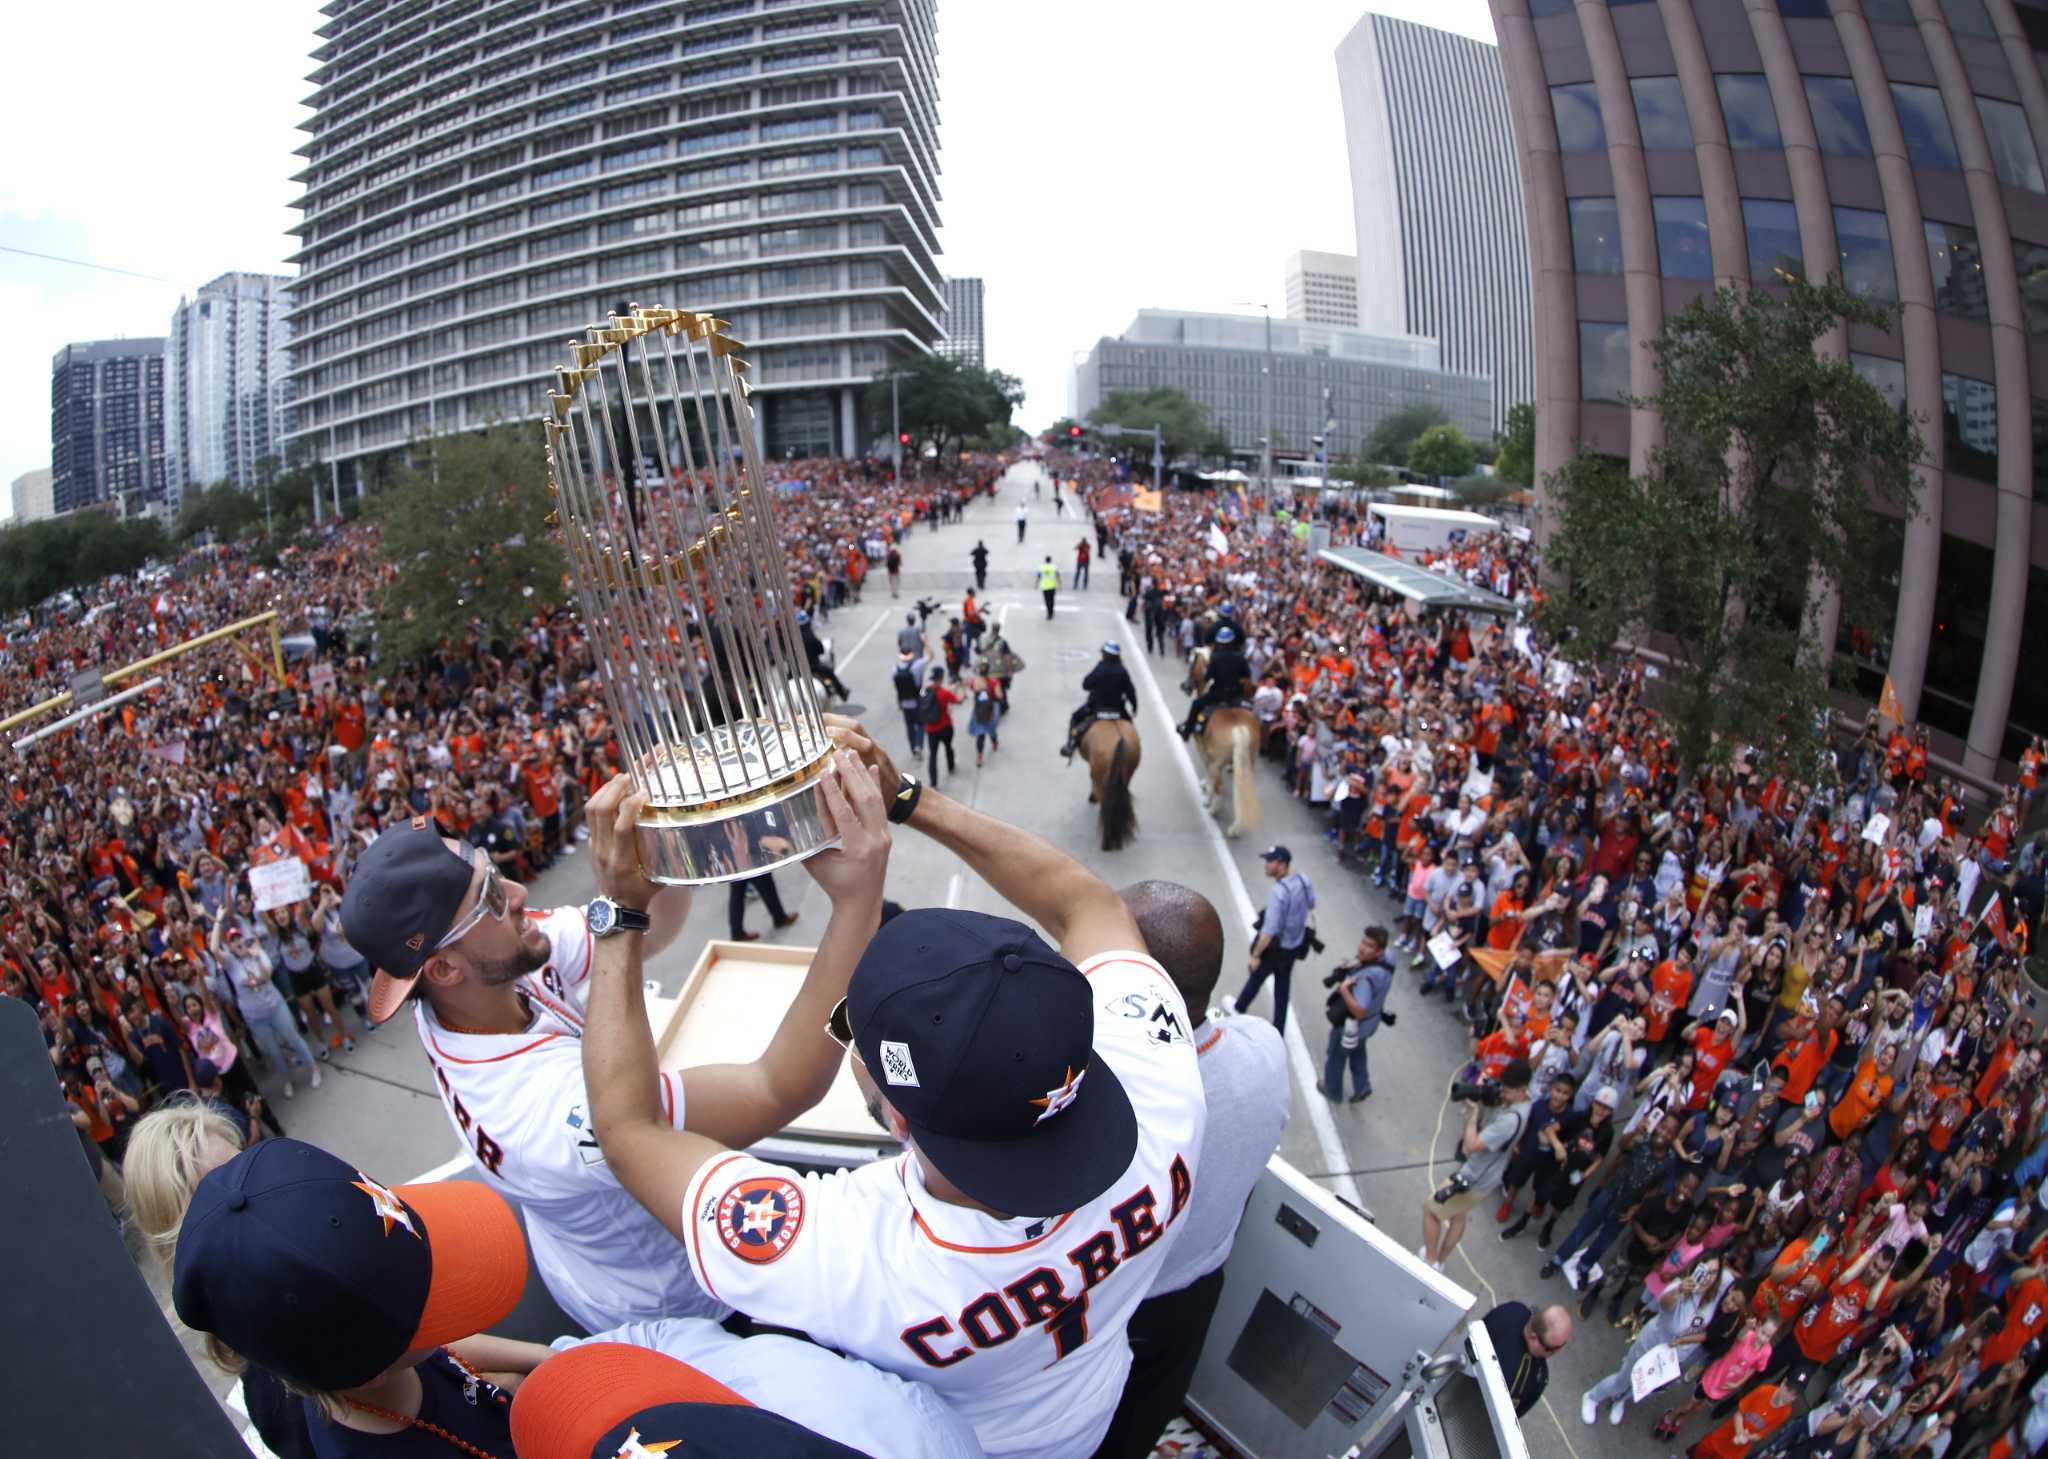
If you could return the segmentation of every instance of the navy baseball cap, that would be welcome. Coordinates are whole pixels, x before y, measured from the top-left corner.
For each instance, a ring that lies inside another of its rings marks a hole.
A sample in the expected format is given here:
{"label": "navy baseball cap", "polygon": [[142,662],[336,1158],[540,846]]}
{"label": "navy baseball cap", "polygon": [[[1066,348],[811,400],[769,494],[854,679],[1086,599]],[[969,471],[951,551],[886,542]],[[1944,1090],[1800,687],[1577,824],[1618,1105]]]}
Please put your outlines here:
{"label": "navy baseball cap", "polygon": [[848,1015],[860,1056],[879,1089],[908,1122],[919,1148],[954,1185],[977,1202],[1013,1216],[1056,1216],[1094,1200],[1128,1169],[1136,1151],[1137,1125],[1128,1095],[1106,1062],[1094,1056],[1094,1002],[1087,978],[1028,926],[1011,919],[962,910],[909,910],[875,932],[849,982]]}
{"label": "navy baseball cap", "polygon": [[447,849],[440,826],[428,816],[418,816],[384,831],[357,859],[345,890],[341,910],[345,940],[376,969],[368,1001],[371,1021],[380,1024],[396,1012],[411,992],[419,972],[453,924],[469,892],[474,869],[472,861]]}
{"label": "navy baseball cap", "polygon": [[174,1309],[190,1328],[217,1336],[238,1354],[301,1386],[329,1392],[356,1387],[380,1376],[405,1354],[470,1336],[500,1321],[516,1307],[527,1281],[526,1247],[515,1215],[505,1199],[480,1183],[460,1180],[390,1188],[319,1148],[286,1137],[260,1142],[202,1178],[180,1226],[172,1285]]}
{"label": "navy baseball cap", "polygon": [[513,1446],[520,1459],[616,1459],[620,1456],[674,1454],[681,1459],[760,1459],[770,1455],[795,1459],[866,1459],[859,1452],[762,1408],[698,1370],[659,1351],[615,1342],[590,1342],[548,1357],[518,1386],[509,1416]]}
{"label": "navy baseball cap", "polygon": [[1291,850],[1283,844],[1276,843],[1261,852],[1261,860],[1269,862],[1275,861],[1291,863],[1292,858]]}

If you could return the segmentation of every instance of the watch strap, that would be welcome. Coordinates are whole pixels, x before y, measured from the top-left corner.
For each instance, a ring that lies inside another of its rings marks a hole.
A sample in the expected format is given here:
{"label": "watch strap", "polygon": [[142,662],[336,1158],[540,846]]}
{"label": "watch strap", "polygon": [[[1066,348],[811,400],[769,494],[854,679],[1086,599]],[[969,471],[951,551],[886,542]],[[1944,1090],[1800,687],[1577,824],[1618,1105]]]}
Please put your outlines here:
{"label": "watch strap", "polygon": [[899,784],[887,807],[886,818],[892,824],[903,824],[909,821],[922,794],[922,784],[913,776],[906,772],[899,771]]}
{"label": "watch strap", "polygon": [[645,932],[651,929],[651,915],[646,911],[613,903],[616,929],[626,931]]}

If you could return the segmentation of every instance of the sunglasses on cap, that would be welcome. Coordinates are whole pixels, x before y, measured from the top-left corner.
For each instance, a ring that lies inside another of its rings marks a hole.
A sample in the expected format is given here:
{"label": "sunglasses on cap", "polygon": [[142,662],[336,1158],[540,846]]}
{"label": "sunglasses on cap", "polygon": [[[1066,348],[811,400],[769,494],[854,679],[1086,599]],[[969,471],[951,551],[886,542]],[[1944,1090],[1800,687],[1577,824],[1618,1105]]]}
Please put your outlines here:
{"label": "sunglasses on cap", "polygon": [[503,920],[509,911],[509,899],[495,863],[485,862],[484,878],[476,906],[469,916],[456,925],[432,949],[438,951],[448,948],[481,923],[487,917]]}
{"label": "sunglasses on cap", "polygon": [[848,998],[842,997],[833,1007],[823,1028],[828,1036],[846,1052],[853,1052],[854,1037],[848,1013]]}

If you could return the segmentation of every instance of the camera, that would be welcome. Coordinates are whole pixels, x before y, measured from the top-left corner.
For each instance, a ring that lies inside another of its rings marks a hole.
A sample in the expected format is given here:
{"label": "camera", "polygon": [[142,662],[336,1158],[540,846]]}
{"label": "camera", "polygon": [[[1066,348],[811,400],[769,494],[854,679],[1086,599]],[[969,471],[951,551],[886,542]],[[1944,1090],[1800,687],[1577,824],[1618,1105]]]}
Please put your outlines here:
{"label": "camera", "polygon": [[920,628],[922,628],[931,615],[942,608],[943,604],[938,600],[920,597],[914,605],[920,620]]}
{"label": "camera", "polygon": [[1458,1102],[1474,1102],[1489,1108],[1498,1106],[1502,1100],[1502,1090],[1496,1082],[1487,1080],[1453,1080],[1449,1091],[1451,1100]]}

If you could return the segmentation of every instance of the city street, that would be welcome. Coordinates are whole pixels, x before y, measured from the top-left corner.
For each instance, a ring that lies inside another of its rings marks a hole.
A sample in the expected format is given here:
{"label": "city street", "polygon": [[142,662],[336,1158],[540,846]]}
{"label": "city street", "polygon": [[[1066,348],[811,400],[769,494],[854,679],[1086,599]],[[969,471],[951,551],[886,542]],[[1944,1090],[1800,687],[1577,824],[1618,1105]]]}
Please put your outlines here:
{"label": "city street", "polygon": [[[1002,749],[977,771],[962,709],[955,710],[960,769],[937,787],[984,811],[1054,838],[1119,885],[1153,877],[1186,881],[1216,902],[1230,937],[1218,1002],[1234,996],[1243,979],[1250,922],[1265,893],[1259,850],[1283,841],[1318,888],[1317,926],[1329,949],[1297,969],[1287,1035],[1295,1105],[1281,1151],[1294,1165],[1372,1214],[1384,1230],[1411,1248],[1421,1240],[1421,1201],[1448,1171],[1462,1110],[1446,1105],[1447,1078],[1465,1055],[1463,1031],[1439,1001],[1424,1006],[1404,970],[1388,1003],[1402,1019],[1371,1042],[1376,1095],[1364,1104],[1332,1106],[1313,1091],[1326,1031],[1320,975],[1352,949],[1364,924],[1391,922],[1397,906],[1356,873],[1340,869],[1321,832],[1326,818],[1285,795],[1270,764],[1261,764],[1258,787],[1265,829],[1231,842],[1199,807],[1192,764],[1171,727],[1185,709],[1179,658],[1144,655],[1138,626],[1123,621],[1113,553],[1088,591],[1071,591],[1074,544],[1090,531],[1076,506],[1057,516],[1048,492],[1032,499],[1033,463],[1013,468],[995,499],[977,501],[961,523],[907,537],[901,600],[892,601],[882,574],[870,576],[864,598],[819,625],[837,647],[839,672],[884,744],[910,764],[892,686],[894,632],[918,596],[938,597],[953,611],[973,577],[968,555],[978,538],[992,553],[985,606],[1028,666],[1013,685],[1013,711],[1002,727]],[[460,1169],[464,1158],[441,1108],[409,1017],[402,1017],[331,1064],[325,1085],[278,1107],[288,1130],[392,1181]],[[1140,828],[1135,846],[1116,854],[1099,851],[1084,765],[1062,763],[1056,752],[1081,679],[1105,638],[1119,638],[1140,693],[1143,760],[1133,783]],[[1598,1315],[1553,1362],[1549,1398],[1523,1421],[1532,1454],[1589,1458],[1641,1453],[1658,1405],[1619,1428],[1581,1426],[1575,1411],[1580,1391],[1612,1368],[1624,1345]],[[1562,1280],[1539,1283],[1533,1233],[1508,1247],[1498,1242],[1489,1204],[1474,1212],[1466,1241],[1446,1268],[1487,1309],[1497,1300],[1558,1301],[1569,1292]],[[892,853],[890,896],[907,906],[938,905],[1008,911],[986,887],[915,832],[898,832]],[[749,928],[782,943],[812,944],[824,929],[828,903],[800,868],[777,874],[782,899],[800,921],[776,935],[758,902],[749,907]],[[686,933],[649,971],[672,994],[706,939],[726,936],[726,890],[699,892]],[[533,884],[533,907],[583,902],[593,893],[587,854],[577,851]],[[1046,621],[1035,570],[1048,552],[1063,573],[1055,617]],[[1020,499],[1031,509],[1026,542],[1017,544],[1013,517]],[[1270,1015],[1270,997],[1263,993],[1253,1012]]]}

